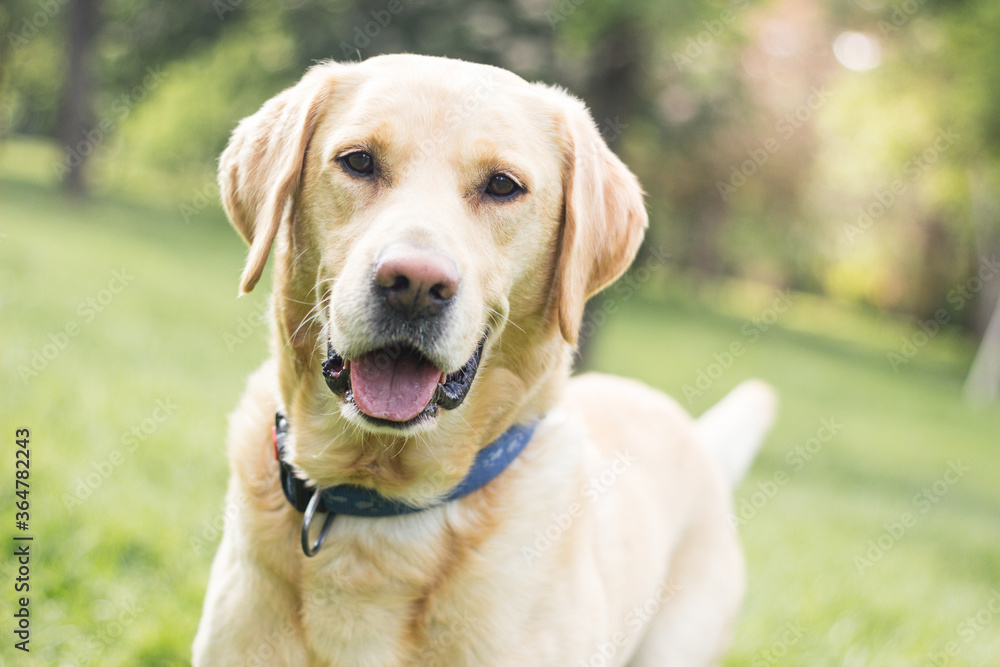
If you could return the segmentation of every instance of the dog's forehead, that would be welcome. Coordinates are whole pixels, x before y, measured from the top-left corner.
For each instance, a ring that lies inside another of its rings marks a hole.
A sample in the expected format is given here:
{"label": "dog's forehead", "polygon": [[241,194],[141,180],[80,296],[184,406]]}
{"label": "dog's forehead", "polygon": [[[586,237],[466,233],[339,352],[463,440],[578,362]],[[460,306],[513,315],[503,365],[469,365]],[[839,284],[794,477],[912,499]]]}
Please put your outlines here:
{"label": "dog's forehead", "polygon": [[389,144],[412,142],[424,144],[435,138],[439,148],[456,141],[501,138],[504,144],[516,149],[517,144],[531,145],[552,128],[552,119],[534,85],[507,71],[493,67],[440,58],[416,56],[384,56],[355,65],[349,76],[335,83],[330,109],[332,130],[331,142],[353,141],[370,136]]}
{"label": "dog's forehead", "polygon": [[404,54],[392,54],[373,58],[355,65],[356,72],[366,80],[380,81],[395,87],[408,89],[437,84],[436,88],[464,94],[481,87],[490,92],[498,88],[524,90],[530,88],[530,84],[516,74],[502,68],[447,58]]}

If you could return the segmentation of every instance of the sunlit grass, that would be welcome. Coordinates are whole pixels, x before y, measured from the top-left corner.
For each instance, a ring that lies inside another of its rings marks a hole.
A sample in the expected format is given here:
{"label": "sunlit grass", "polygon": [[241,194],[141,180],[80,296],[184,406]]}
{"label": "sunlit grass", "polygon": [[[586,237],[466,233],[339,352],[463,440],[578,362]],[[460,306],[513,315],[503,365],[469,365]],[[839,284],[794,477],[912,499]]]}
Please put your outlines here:
{"label": "sunlit grass", "polygon": [[[237,301],[235,295],[243,249],[216,208],[185,226],[178,212],[104,202],[65,202],[56,192],[12,181],[0,182],[3,222],[0,244],[0,326],[4,437],[10,440],[16,427],[32,430],[31,508],[34,558],[32,572],[33,664],[180,664],[189,659],[189,645],[198,619],[227,472],[223,446],[226,417],[240,394],[246,375],[264,358],[266,331],[262,326],[240,331],[240,323],[265,297],[266,290]],[[0,651],[9,664],[26,664],[11,654],[11,642],[5,640]],[[3,507],[10,507],[12,489],[3,484]],[[3,572],[3,589],[9,589],[10,569]],[[12,527],[5,521],[1,532],[6,537]]]}
{"label": "sunlit grass", "polygon": [[[0,368],[3,374],[3,436],[9,443],[15,427],[32,428],[32,655],[26,664],[4,640],[0,652],[7,664],[163,665],[185,663],[199,616],[227,474],[223,445],[226,415],[234,407],[248,373],[265,358],[267,331],[244,323],[266,297],[267,285],[240,301],[234,298],[244,248],[214,205],[186,223],[178,209],[159,209],[107,200],[69,202],[42,185],[0,180]],[[706,305],[677,285],[663,287],[654,279],[603,326],[593,352],[596,367],[660,386],[698,414],[743,378],[757,376],[771,381],[783,396],[781,419],[736,499],[760,505],[740,529],[750,564],[750,589],[729,665],[927,664],[929,655],[956,641],[961,654],[949,664],[989,665],[1000,652],[1000,617],[967,639],[959,624],[985,607],[1000,583],[999,411],[972,412],[958,398],[971,347],[957,335],[941,335],[897,374],[885,360],[906,330],[898,323],[801,296],[752,342],[743,330],[747,320],[761,315],[773,299],[764,291],[728,286],[711,291]],[[916,523],[861,575],[855,562],[906,511],[916,514]],[[945,476],[951,460],[972,468],[925,512],[913,497]],[[746,349],[697,396],[684,394],[735,340]],[[824,418],[840,426],[801,466],[786,457],[818,434]],[[789,477],[769,498],[765,491],[778,470]],[[11,486],[2,485],[3,507],[11,507]],[[12,571],[5,565],[0,584],[9,591]],[[0,535],[9,542],[11,527],[5,520]]]}

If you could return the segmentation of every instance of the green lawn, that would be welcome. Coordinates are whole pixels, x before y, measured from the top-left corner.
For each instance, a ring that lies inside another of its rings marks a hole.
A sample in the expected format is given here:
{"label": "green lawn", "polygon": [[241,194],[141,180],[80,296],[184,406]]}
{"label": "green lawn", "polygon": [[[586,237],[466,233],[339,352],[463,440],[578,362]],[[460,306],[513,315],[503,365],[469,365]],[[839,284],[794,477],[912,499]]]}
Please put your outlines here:
{"label": "green lawn", "polygon": [[[32,652],[28,662],[14,652],[8,626],[14,571],[8,558],[0,571],[5,623],[0,665],[168,665],[186,663],[218,534],[227,469],[223,447],[226,416],[235,404],[247,375],[265,356],[267,328],[250,324],[266,299],[267,285],[242,300],[234,299],[244,248],[214,205],[185,221],[179,209],[161,209],[107,200],[67,203],[52,190],[8,178],[0,182],[0,356],[5,475],[12,475],[14,428],[31,428]],[[952,332],[938,335],[908,364],[894,373],[886,358],[910,331],[889,318],[794,295],[785,313],[768,312],[773,293],[736,284],[703,290],[698,299],[680,278],[655,275],[632,299],[622,292],[594,347],[595,366],[661,387],[698,414],[745,377],[758,376],[773,382],[782,396],[781,417],[756,465],[736,494],[751,583],[728,665],[992,665],[1000,654],[1000,615],[988,610],[1000,606],[1000,408],[972,412],[960,401],[960,386],[972,349]],[[9,546],[13,529],[12,486],[4,483],[0,535]],[[719,356],[736,341],[744,352],[731,362]],[[686,399],[702,372],[704,393]],[[750,318],[778,319],[763,332]],[[955,658],[931,660],[951,643]]]}

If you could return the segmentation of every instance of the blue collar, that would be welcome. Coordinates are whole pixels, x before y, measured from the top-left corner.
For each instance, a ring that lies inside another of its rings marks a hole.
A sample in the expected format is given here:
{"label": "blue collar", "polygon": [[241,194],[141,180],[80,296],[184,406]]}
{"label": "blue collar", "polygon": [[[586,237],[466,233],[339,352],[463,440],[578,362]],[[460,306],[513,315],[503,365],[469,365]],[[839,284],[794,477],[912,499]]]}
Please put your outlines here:
{"label": "blue collar", "polygon": [[[458,499],[486,485],[506,469],[528,444],[537,426],[537,421],[514,425],[478,453],[469,472],[462,481],[443,497],[427,506],[414,506],[382,495],[373,489],[347,484],[324,488],[318,494],[316,488],[307,486],[306,481],[295,475],[292,466],[285,461],[284,453],[289,425],[283,411],[277,411],[275,420],[274,439],[275,455],[279,463],[281,486],[288,501],[299,511],[305,513],[302,534],[303,550],[308,557],[314,555],[322,545],[333,518],[337,514],[362,517],[379,517],[396,516],[418,512]],[[328,514],[319,538],[311,546],[309,542],[309,527],[316,512],[324,512]]]}

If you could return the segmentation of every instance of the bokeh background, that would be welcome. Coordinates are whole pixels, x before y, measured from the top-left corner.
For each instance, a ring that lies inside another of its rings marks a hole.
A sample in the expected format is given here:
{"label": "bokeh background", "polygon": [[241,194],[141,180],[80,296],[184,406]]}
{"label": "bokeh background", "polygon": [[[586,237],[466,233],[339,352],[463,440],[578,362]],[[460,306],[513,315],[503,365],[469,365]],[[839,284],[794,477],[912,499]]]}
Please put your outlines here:
{"label": "bokeh background", "polygon": [[[668,392],[697,415],[747,376],[764,377],[783,395],[782,416],[752,472],[736,492],[733,519],[747,548],[751,586],[726,665],[1000,665],[1000,413],[996,401],[1000,369],[1000,4],[992,0],[519,0],[515,1],[327,0],[3,0],[0,13],[0,360],[5,477],[13,474],[14,428],[31,428],[32,653],[15,652],[10,637],[14,567],[7,557],[0,568],[4,629],[0,665],[173,665],[187,662],[212,555],[226,514],[224,424],[248,373],[266,356],[266,286],[238,302],[234,297],[244,249],[219,207],[214,166],[232,128],[319,59],[357,60],[400,50],[501,65],[528,79],[561,84],[587,101],[606,140],[637,173],[648,194],[651,228],[631,274],[590,303],[579,366],[637,377]],[[14,534],[13,484],[3,483],[1,536]]]}

